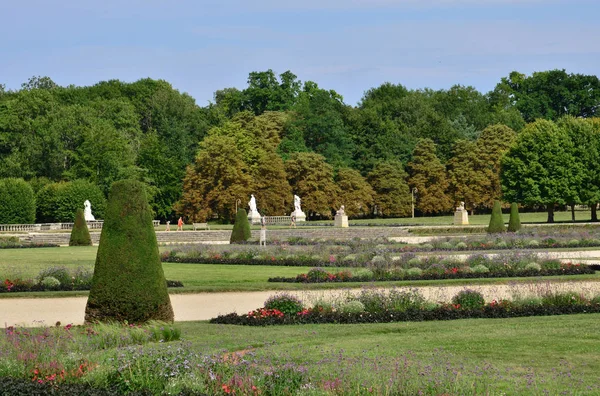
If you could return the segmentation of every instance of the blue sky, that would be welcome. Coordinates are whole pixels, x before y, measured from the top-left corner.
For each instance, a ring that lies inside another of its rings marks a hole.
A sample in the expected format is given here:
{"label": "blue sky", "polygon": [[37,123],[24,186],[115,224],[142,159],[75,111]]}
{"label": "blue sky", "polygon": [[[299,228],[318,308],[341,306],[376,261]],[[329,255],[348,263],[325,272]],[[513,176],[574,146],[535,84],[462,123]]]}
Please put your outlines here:
{"label": "blue sky", "polygon": [[594,0],[241,0],[119,0],[22,0],[18,1],[0,0],[0,83],[15,90],[32,75],[47,75],[60,85],[91,85],[103,80],[116,79],[131,81],[146,77],[168,80],[178,90],[189,93],[203,107],[211,101],[216,90],[228,87],[245,88],[248,72],[272,69],[279,74],[289,69],[302,81],[313,80],[323,88],[337,90],[348,104],[355,105],[366,90],[386,82],[399,83],[410,88],[448,88],[454,84],[471,85],[483,92],[491,90],[502,77],[515,70],[525,73],[553,69],[565,69],[569,72],[600,75],[600,1]]}

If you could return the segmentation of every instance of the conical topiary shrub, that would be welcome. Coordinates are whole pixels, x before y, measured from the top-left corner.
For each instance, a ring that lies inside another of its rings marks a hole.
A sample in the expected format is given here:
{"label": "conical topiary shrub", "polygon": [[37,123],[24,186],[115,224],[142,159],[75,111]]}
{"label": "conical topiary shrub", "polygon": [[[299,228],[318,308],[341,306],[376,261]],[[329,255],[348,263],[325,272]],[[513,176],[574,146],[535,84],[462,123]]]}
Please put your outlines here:
{"label": "conical topiary shrub", "polygon": [[509,232],[516,232],[520,230],[521,228],[520,218],[517,203],[512,203],[511,205],[508,229]]}
{"label": "conical topiary shrub", "polygon": [[505,231],[504,221],[503,220],[500,201],[495,200],[493,208],[490,221],[487,232],[490,233],[499,233]]}
{"label": "conical topiary shrub", "polygon": [[251,235],[250,226],[247,215],[246,210],[242,208],[237,210],[235,222],[232,231],[230,239],[230,243],[243,242],[248,240]]}
{"label": "conical topiary shrub", "polygon": [[152,221],[153,216],[147,200],[144,186],[141,182],[130,180],[122,180],[114,183],[111,187],[106,208],[104,222],[97,254],[92,282],[85,312],[85,322],[126,321],[130,323],[142,323],[150,320],[173,321],[174,316],[160,259],[155,232]]}
{"label": "conical topiary shrub", "polygon": [[84,216],[84,211],[80,208],[76,210],[75,220],[70,237],[69,246],[91,246],[92,242],[86,222]]}

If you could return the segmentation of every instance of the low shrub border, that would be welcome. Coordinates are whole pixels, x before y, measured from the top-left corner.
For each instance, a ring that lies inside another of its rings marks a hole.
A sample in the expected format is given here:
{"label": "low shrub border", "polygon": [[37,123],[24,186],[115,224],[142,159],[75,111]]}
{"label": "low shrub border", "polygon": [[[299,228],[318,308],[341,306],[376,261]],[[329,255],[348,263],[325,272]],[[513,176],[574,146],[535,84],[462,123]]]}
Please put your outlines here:
{"label": "low shrub border", "polygon": [[240,315],[233,313],[219,316],[210,320],[210,323],[258,326],[304,324],[344,324],[367,323],[387,323],[391,322],[449,320],[479,318],[507,318],[531,316],[545,316],[588,313],[600,313],[600,303],[596,302],[584,304],[557,306],[536,305],[532,306],[516,306],[509,301],[503,300],[499,302],[494,301],[479,309],[463,309],[459,306],[451,304],[444,304],[432,309],[420,309],[410,308],[404,311],[387,310],[375,313],[367,312],[330,312],[308,309],[303,310],[295,315],[287,315],[275,310],[259,310],[246,314]]}
{"label": "low shrub border", "polygon": [[57,247],[61,246],[57,244],[43,243],[11,243],[7,244],[0,244],[0,249],[16,249],[37,248]]}
{"label": "low shrub border", "polygon": [[323,271],[313,270],[307,274],[300,274],[295,277],[277,277],[269,278],[267,282],[299,283],[353,282],[388,281],[419,280],[458,279],[489,278],[520,277],[534,277],[568,275],[594,274],[595,270],[589,266],[576,264],[562,264],[560,269],[519,269],[507,268],[490,270],[489,272],[465,272],[460,268],[455,268],[447,269],[443,272],[426,270],[419,274],[410,274],[406,272],[397,273],[392,272],[377,276],[373,274],[369,274],[354,276],[347,271],[335,273],[331,273]]}
{"label": "low shrub border", "polygon": [[[77,284],[73,283],[69,284],[60,284],[56,286],[49,286],[39,282],[37,284],[32,280],[13,279],[13,280],[6,279],[0,282],[0,293],[15,292],[28,292],[51,291],[83,291],[90,290],[90,283],[85,283]],[[175,288],[184,286],[181,281],[173,280],[166,280],[167,287]]]}

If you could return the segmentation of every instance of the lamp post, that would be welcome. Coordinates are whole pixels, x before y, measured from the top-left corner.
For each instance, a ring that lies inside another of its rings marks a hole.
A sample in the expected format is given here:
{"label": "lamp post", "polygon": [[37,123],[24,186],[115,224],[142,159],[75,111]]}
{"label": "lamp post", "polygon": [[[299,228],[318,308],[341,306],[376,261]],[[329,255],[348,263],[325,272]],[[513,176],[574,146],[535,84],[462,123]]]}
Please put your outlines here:
{"label": "lamp post", "polygon": [[413,220],[414,218],[414,196],[418,191],[418,190],[415,186],[411,191],[411,199],[412,215]]}

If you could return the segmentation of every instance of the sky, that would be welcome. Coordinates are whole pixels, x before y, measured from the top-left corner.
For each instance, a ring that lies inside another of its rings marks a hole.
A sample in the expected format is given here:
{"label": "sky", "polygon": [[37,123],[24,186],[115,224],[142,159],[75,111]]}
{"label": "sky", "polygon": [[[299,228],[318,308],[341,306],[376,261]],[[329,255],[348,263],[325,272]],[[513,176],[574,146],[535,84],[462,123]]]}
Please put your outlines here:
{"label": "sky", "polygon": [[336,90],[348,105],[357,105],[365,91],[388,82],[412,88],[447,89],[456,84],[474,87],[484,93],[493,89],[500,79],[515,70],[528,75],[536,71],[564,69],[569,73],[600,75],[600,0],[212,0],[0,0],[0,82],[8,89],[17,89],[32,76],[49,76],[59,85],[92,85],[112,78],[130,82],[147,77],[166,80],[180,91],[189,93],[201,107],[214,101],[214,91],[229,87],[245,89],[249,72],[272,69],[278,75],[290,69],[301,81],[314,81],[322,88]]}

